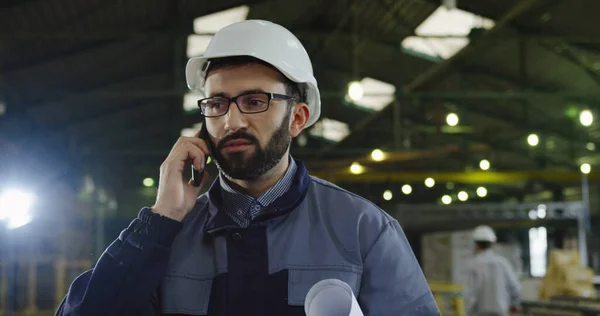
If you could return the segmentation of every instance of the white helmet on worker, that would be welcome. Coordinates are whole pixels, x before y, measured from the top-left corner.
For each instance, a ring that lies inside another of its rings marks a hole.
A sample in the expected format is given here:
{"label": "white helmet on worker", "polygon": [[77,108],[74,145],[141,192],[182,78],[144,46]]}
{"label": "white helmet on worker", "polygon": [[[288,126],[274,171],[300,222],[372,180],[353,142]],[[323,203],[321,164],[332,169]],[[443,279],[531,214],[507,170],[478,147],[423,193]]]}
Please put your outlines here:
{"label": "white helmet on worker", "polygon": [[486,225],[479,225],[481,226],[477,226],[473,231],[473,235],[472,233],[473,240],[478,241],[488,242],[495,243],[497,240],[496,234],[492,228]]}
{"label": "white helmet on worker", "polygon": [[186,65],[186,78],[189,89],[203,92],[209,61],[216,58],[239,56],[250,56],[261,60],[271,65],[277,69],[290,80],[297,83],[305,102],[308,106],[310,114],[306,127],[310,126],[316,122],[320,115],[320,95],[316,80],[313,73],[312,64],[307,52],[297,37],[284,27],[271,22],[259,20],[248,20],[235,23],[221,29],[212,38],[204,54],[200,57],[191,58]]}

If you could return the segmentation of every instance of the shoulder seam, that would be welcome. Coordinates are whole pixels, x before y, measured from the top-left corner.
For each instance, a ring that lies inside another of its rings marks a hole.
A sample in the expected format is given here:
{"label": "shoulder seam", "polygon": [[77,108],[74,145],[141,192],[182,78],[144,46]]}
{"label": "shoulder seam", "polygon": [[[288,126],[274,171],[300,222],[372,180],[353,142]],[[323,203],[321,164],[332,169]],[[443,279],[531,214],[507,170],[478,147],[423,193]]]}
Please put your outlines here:
{"label": "shoulder seam", "polygon": [[385,213],[385,211],[381,208],[371,201],[359,195],[353,193],[344,189],[319,181],[315,180],[319,178],[316,178],[310,175],[311,182],[313,182],[319,185],[341,192],[359,199],[363,201],[368,203],[374,207],[386,217],[388,221],[386,222],[386,226],[393,221],[398,221],[394,218],[389,214]]}
{"label": "shoulder seam", "polygon": [[383,227],[375,239],[375,240],[372,245],[371,245],[367,251],[363,260],[366,260],[367,256],[368,257],[372,250],[379,241],[384,232],[389,228],[392,222],[393,221],[388,221],[384,227],[383,225]]}

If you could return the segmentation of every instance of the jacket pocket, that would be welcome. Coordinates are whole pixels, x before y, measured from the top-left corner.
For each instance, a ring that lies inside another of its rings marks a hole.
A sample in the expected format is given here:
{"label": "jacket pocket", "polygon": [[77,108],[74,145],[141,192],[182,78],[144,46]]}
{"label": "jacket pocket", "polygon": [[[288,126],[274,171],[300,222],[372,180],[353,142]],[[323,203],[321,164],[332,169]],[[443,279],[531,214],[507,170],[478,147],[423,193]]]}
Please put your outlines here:
{"label": "jacket pocket", "polygon": [[351,287],[354,294],[357,298],[360,287],[360,282],[362,273],[353,268],[335,267],[322,267],[317,268],[313,267],[309,267],[305,268],[297,268],[289,269],[288,288],[288,304],[294,306],[304,306],[306,296],[311,287],[319,281],[327,279],[337,279],[347,283]]}
{"label": "jacket pocket", "polygon": [[212,285],[213,281],[212,278],[208,279],[199,279],[191,277],[181,276],[167,276],[164,279],[161,289],[162,305],[162,310],[163,314],[171,313],[176,314],[176,313],[196,315],[207,315]]}

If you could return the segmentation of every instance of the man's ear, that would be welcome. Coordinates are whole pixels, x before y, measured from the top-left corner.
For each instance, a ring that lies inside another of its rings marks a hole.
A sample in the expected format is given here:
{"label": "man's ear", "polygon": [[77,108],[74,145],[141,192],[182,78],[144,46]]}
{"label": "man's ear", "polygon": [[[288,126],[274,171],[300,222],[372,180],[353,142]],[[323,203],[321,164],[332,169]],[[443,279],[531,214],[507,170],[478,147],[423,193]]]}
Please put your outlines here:
{"label": "man's ear", "polygon": [[307,104],[303,103],[297,103],[291,108],[292,116],[290,122],[290,136],[294,137],[298,136],[305,127],[308,121],[310,114]]}

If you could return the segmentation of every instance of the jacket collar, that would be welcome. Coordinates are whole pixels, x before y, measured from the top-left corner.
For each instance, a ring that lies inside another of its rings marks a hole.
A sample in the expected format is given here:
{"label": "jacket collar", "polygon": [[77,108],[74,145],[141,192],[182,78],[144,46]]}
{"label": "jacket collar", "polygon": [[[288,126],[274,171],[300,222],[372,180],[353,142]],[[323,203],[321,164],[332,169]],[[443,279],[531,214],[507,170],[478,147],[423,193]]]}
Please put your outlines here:
{"label": "jacket collar", "polygon": [[[253,222],[260,222],[289,213],[295,209],[303,200],[307,193],[310,181],[310,177],[305,166],[301,161],[294,159],[297,169],[291,187],[287,191],[268,206],[262,215],[258,216]],[[218,177],[212,184],[208,191],[209,202],[208,204],[209,218],[204,228],[204,232],[212,233],[229,228],[240,228],[227,214],[220,210],[223,202],[220,190],[222,190]]]}

